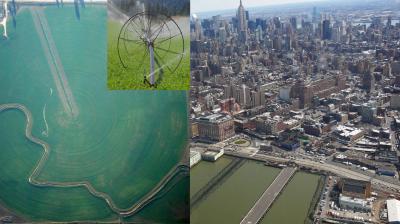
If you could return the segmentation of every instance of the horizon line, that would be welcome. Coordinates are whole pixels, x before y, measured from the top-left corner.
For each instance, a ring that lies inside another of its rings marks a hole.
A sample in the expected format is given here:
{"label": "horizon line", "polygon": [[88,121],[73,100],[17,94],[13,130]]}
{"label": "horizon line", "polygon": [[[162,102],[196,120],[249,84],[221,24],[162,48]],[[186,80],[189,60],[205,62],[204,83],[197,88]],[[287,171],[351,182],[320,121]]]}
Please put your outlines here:
{"label": "horizon line", "polygon": [[[244,4],[244,7],[248,9],[260,7],[275,6],[289,5],[296,4],[308,4],[315,3],[326,2],[330,0],[312,0],[310,1],[297,2],[293,2],[279,3],[280,2],[272,3],[266,3],[268,4],[250,6],[246,7]],[[227,8],[225,9],[221,9],[202,11],[195,11],[193,10],[191,9],[191,14],[201,13],[207,13],[221,11],[225,11],[236,10],[236,8]],[[193,11],[193,13],[192,12]]]}

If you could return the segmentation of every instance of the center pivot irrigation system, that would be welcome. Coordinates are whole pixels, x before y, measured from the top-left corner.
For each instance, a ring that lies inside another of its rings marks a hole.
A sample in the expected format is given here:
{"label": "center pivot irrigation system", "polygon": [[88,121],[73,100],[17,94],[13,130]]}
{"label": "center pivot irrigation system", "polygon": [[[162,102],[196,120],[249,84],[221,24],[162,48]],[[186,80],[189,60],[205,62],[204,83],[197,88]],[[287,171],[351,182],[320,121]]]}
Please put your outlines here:
{"label": "center pivot irrigation system", "polygon": [[3,36],[6,38],[8,38],[7,29],[7,22],[9,15],[11,15],[13,23],[14,29],[16,26],[16,22],[15,18],[16,12],[16,7],[15,0],[12,0],[10,4],[7,0],[4,1],[0,1],[1,5],[0,3],[0,26],[3,26]]}
{"label": "center pivot irrigation system", "polygon": [[[142,70],[144,73],[143,83],[156,88],[161,81],[166,70],[170,75],[174,74],[181,63],[185,52],[184,39],[182,32],[178,24],[169,16],[157,13],[140,12],[128,19],[122,27],[119,34],[117,46],[119,59],[123,67],[134,74],[140,74]],[[150,73],[145,72],[147,67]],[[147,66],[149,60],[149,66]]]}
{"label": "center pivot irrigation system", "polygon": [[[13,23],[13,27],[16,28],[16,13],[17,11],[16,0],[3,0],[5,1],[0,0],[0,26],[3,26],[3,36],[8,39],[7,28],[7,21],[10,14]],[[75,9],[75,13],[78,20],[80,19],[80,16],[79,5],[83,8],[85,8],[85,4],[84,0],[73,0]],[[57,5],[57,7],[64,6],[64,0],[56,0],[55,2]],[[17,0],[18,4],[21,4],[25,3],[30,4],[30,0]]]}

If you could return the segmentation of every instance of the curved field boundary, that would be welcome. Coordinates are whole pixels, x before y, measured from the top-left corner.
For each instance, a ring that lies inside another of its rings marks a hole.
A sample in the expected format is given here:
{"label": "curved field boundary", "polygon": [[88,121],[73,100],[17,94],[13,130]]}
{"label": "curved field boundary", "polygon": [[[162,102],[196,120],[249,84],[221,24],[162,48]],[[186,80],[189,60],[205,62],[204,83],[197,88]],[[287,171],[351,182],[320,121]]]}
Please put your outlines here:
{"label": "curved field boundary", "polygon": [[134,215],[150,203],[158,198],[157,194],[166,187],[175,176],[183,174],[186,175],[189,173],[189,167],[185,164],[178,164],[149,192],[137,202],[127,209],[122,209],[117,207],[111,197],[107,194],[96,190],[88,181],[74,182],[61,182],[41,181],[37,180],[45,163],[48,159],[51,149],[50,145],[46,142],[33,136],[32,133],[33,121],[32,114],[28,108],[21,104],[12,103],[10,104],[4,104],[0,105],[0,112],[8,110],[20,110],[25,114],[26,120],[25,136],[32,142],[41,146],[44,150],[43,154],[27,180],[32,185],[40,187],[58,187],[62,188],[79,187],[84,187],[94,196],[103,199],[108,205],[112,211],[122,216],[129,216]]}

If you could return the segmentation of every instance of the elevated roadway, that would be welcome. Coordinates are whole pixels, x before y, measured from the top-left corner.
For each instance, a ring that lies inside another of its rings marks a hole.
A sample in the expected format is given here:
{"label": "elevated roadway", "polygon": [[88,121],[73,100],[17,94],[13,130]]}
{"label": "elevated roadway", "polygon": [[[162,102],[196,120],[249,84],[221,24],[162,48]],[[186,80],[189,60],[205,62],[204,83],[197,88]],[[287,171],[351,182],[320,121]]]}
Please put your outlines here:
{"label": "elevated roadway", "polygon": [[384,180],[371,176],[344,168],[333,164],[316,162],[311,160],[304,159],[298,158],[290,159],[278,157],[267,155],[257,154],[253,156],[252,155],[240,152],[225,151],[225,154],[239,157],[258,160],[263,161],[274,161],[279,163],[283,163],[292,162],[297,164],[297,165],[323,171],[329,172],[341,177],[356,179],[368,181],[371,181],[372,184],[381,186],[400,192],[400,185],[388,182]]}

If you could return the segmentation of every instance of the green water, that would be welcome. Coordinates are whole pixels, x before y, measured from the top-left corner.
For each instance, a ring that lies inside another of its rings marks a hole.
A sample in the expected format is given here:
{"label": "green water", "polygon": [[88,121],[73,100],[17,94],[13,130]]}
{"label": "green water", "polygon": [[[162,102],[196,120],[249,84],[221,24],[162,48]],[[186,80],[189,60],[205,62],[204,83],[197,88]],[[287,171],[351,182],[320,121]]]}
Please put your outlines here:
{"label": "green water", "polygon": [[[190,202],[188,189],[190,185],[190,179],[187,175],[183,180],[178,183],[168,194],[160,200],[155,201],[145,209],[143,210],[137,215],[126,219],[126,221],[131,222],[138,223],[142,223],[146,221],[152,223],[169,223],[173,224],[184,223],[189,223],[189,212]],[[182,193],[184,196],[184,200],[182,200]]]}
{"label": "green water", "polygon": [[288,184],[279,197],[275,202],[264,218],[261,222],[261,224],[303,224],[307,217],[308,211],[310,207],[310,204],[317,189],[318,183],[321,177],[317,175],[310,174],[302,172],[297,172],[292,179]]}
{"label": "green water", "polygon": [[[81,11],[81,21],[76,20],[73,7],[67,5],[63,8],[47,7],[45,13],[70,86],[79,108],[80,114],[77,118],[70,118],[65,112],[57,94],[55,85],[29,10],[23,8],[17,15],[17,29],[10,28],[9,40],[0,39],[0,103],[20,103],[26,105],[34,116],[33,135],[49,143],[51,147],[50,157],[39,176],[39,180],[64,182],[71,181],[89,181],[96,190],[108,193],[119,208],[127,208],[136,202],[154,187],[180,160],[187,143],[187,95],[185,91],[146,92],[142,91],[108,91],[106,85],[107,70],[106,55],[107,42],[106,25],[106,6],[89,5]],[[117,217],[103,200],[93,196],[84,188],[40,188],[29,184],[27,178],[37,163],[43,151],[41,147],[30,142],[25,137],[25,118],[20,111],[7,111],[0,113],[0,141],[2,146],[0,150],[0,199],[7,208],[28,219],[37,220],[68,221],[77,220],[113,220]],[[171,192],[175,201],[185,201],[184,181],[176,186],[181,189],[181,194]],[[160,212],[155,214],[152,220],[167,218],[174,215]],[[172,199],[167,194],[165,203],[163,197],[157,201],[160,209]],[[42,133],[46,128],[43,116],[45,104],[48,127],[48,137]],[[142,213],[152,214],[145,209]]]}
{"label": "green water", "polygon": [[[196,223],[200,224],[207,223],[239,223],[281,170],[275,168],[264,166],[263,163],[252,161],[246,161],[246,163],[217,186],[217,189],[208,194],[206,198],[194,206],[191,211],[191,223]],[[297,172],[274,203],[261,222],[263,224],[303,224],[307,216],[311,202],[316,191],[318,184],[322,177],[317,175],[301,172]],[[224,157],[214,163],[201,162],[194,167],[191,171],[191,196],[193,190],[197,188],[196,192],[229,163],[229,157]]]}
{"label": "green water", "polygon": [[216,162],[211,162],[203,161],[200,163],[191,168],[190,183],[190,197],[191,197],[195,194],[204,186],[218,173],[232,161],[233,160],[229,157],[222,157]]}
{"label": "green water", "polygon": [[[266,187],[270,185],[279,172],[281,170],[274,168],[265,166],[263,163],[251,161],[247,161],[222,183],[218,186],[216,190],[210,193],[207,198],[201,201],[191,209],[191,223],[200,224],[206,223],[210,224],[217,223],[239,223],[258,199],[261,194],[265,191]],[[202,175],[214,175],[211,169],[209,173],[205,173]],[[202,162],[195,166],[202,166],[203,162]],[[191,178],[197,178],[192,173]]]}

